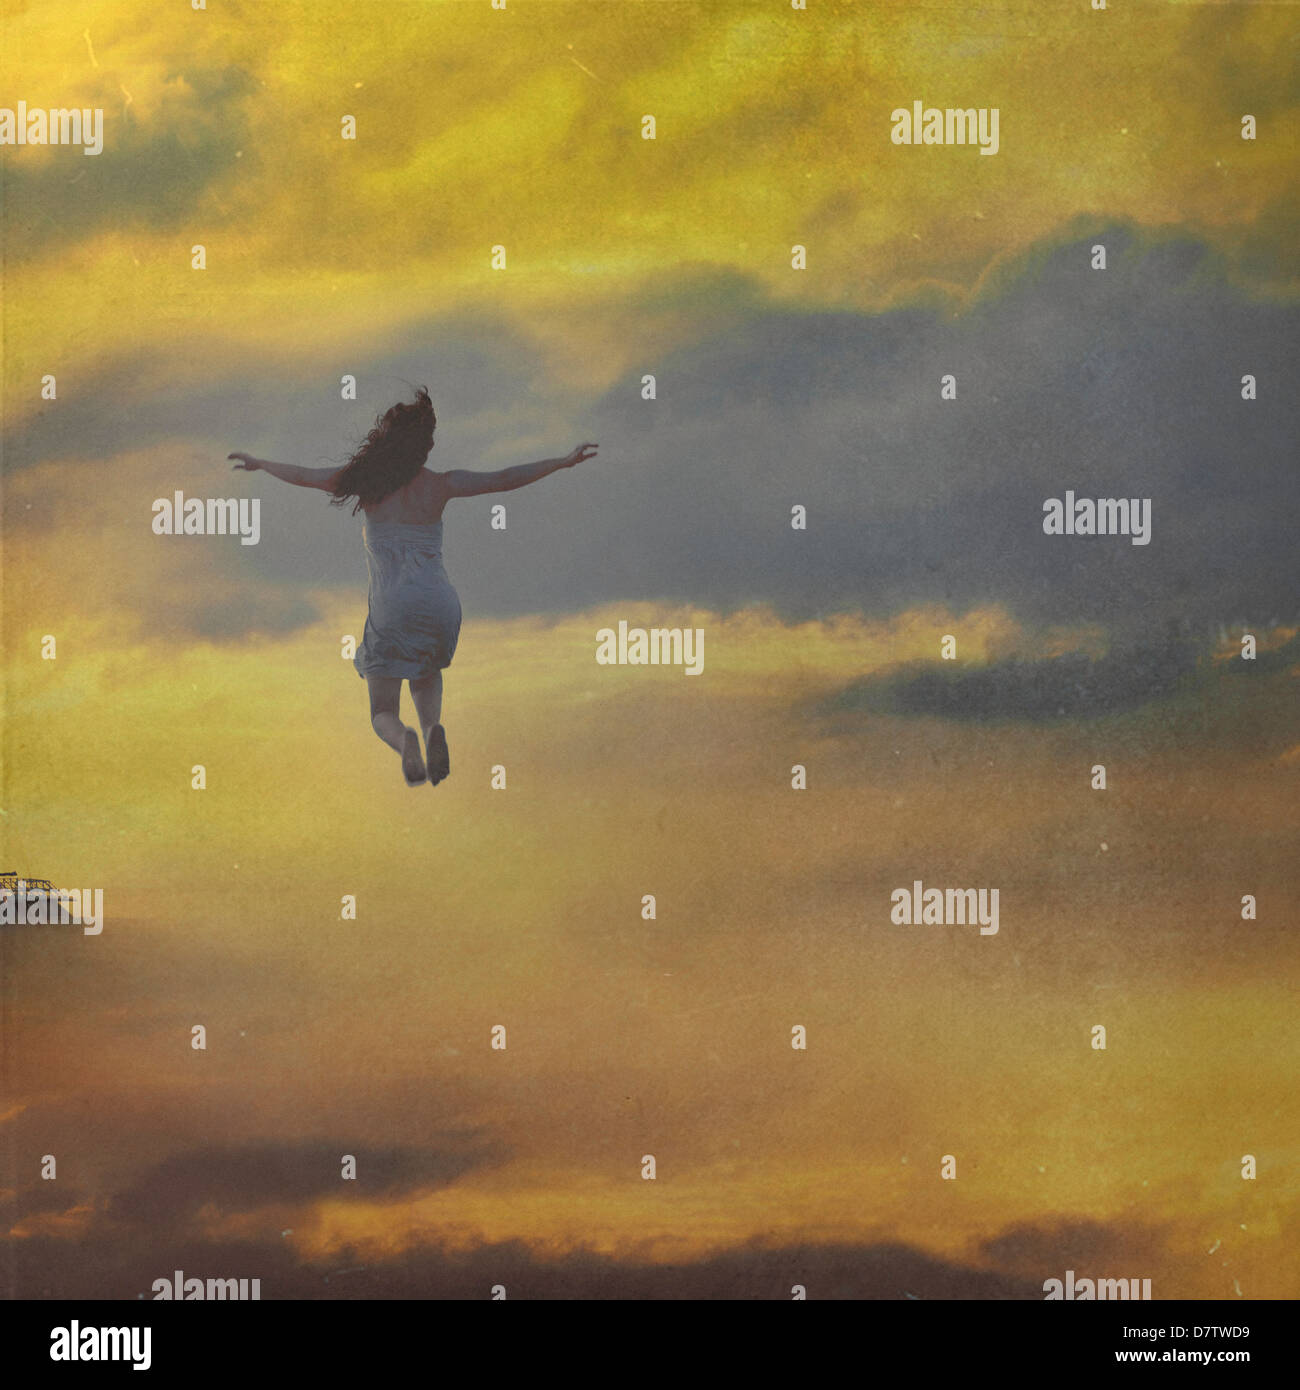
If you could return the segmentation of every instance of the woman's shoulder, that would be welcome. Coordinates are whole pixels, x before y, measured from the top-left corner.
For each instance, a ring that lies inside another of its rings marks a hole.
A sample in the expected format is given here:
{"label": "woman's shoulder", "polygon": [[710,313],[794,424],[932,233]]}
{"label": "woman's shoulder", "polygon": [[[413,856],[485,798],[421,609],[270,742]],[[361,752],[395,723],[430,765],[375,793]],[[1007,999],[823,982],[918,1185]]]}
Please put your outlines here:
{"label": "woman's shoulder", "polygon": [[395,521],[411,524],[427,524],[440,520],[446,499],[446,490],[440,475],[425,468],[400,489],[384,498],[362,509],[366,517],[375,522]]}
{"label": "woman's shoulder", "polygon": [[435,504],[440,514],[442,507],[449,498],[450,492],[447,472],[430,469],[426,466],[419,475],[422,494]]}

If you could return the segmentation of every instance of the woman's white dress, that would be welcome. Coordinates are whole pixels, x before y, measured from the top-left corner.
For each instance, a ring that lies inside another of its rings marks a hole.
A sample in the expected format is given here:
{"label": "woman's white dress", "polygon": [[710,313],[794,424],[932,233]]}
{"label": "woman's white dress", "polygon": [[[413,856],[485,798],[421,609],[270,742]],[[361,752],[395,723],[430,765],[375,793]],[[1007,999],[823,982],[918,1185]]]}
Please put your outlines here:
{"label": "woman's white dress", "polygon": [[430,675],[451,663],[458,640],[462,616],[460,600],[445,571],[442,560],[442,521],[427,523],[375,521],[366,516],[363,525],[369,575],[369,609],[362,642],[353,663],[361,677],[373,675],[415,680]]}

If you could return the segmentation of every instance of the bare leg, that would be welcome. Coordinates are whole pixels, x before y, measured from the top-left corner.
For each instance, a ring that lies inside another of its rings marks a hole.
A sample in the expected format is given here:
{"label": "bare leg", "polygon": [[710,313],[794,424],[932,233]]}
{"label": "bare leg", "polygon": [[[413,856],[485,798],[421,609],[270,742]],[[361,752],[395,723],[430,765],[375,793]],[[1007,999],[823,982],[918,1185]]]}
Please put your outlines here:
{"label": "bare leg", "polygon": [[440,669],[429,676],[410,682],[410,690],[425,740],[427,754],[428,776],[435,785],[449,774],[449,757],[444,732],[440,721],[443,689],[442,673]]}
{"label": "bare leg", "polygon": [[403,773],[408,785],[418,785],[426,780],[425,770],[419,754],[419,741],[415,731],[406,727],[399,718],[401,678],[368,676],[367,681],[370,700],[372,726],[379,737],[402,756]]}
{"label": "bare leg", "polygon": [[419,719],[421,728],[426,735],[429,729],[440,723],[443,692],[442,673],[440,669],[431,676],[409,682],[411,694]]}

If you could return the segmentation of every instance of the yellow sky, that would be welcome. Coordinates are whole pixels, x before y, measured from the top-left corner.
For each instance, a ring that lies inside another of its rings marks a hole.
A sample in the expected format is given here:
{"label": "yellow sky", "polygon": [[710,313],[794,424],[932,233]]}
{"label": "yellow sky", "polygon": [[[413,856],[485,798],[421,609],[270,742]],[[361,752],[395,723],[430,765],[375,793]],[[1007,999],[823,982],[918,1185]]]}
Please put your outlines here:
{"label": "yellow sky", "polygon": [[[228,372],[248,353],[301,366],[368,351],[411,321],[465,309],[501,311],[544,345],[555,377],[597,384],[692,331],[695,317],[642,302],[619,312],[629,287],[692,266],[729,267],[805,307],[876,308],[931,283],[965,293],[993,263],[1083,220],[1105,218],[1200,232],[1225,253],[1246,284],[1284,288],[1296,192],[1297,144],[1285,7],[1115,6],[1107,11],[1022,4],[978,11],[897,3],[817,5],[806,15],[761,4],[515,4],[503,15],[479,4],[215,4],[206,13],[117,0],[6,8],[7,75],[31,103],[101,105],[107,126],[102,170],[70,170],[71,151],[24,149],[24,170],[50,179],[123,178],[136,197],[112,218],[60,196],[68,221],[14,237],[12,208],[7,256],[20,263],[22,292],[6,302],[6,407],[13,421],[40,408],[34,378],[60,368],[73,379],[110,359],[187,347],[164,365],[168,384]],[[1000,108],[1001,151],[989,159],[970,149],[897,148],[888,141],[890,111],[913,102]],[[137,151],[159,151],[193,183],[193,198],[175,210],[159,191],[166,175]],[[808,247],[808,271],[790,270],[792,245]],[[1240,139],[1241,115],[1257,116],[1258,139]],[[207,270],[189,268],[193,244],[207,247]],[[657,139],[639,138],[643,115],[656,116]],[[357,140],[341,139],[342,116],[356,116]],[[507,247],[507,270],[489,268],[495,245]]]}
{"label": "yellow sky", "polygon": [[[83,1233],[123,1181],[174,1148],[361,1134],[418,1147],[430,1137],[410,1098],[435,1095],[446,1119],[497,1136],[504,1157],[431,1194],[204,1212],[208,1234],[279,1234],[309,1262],[450,1239],[692,1257],[749,1240],[897,1240],[980,1265],[980,1243],[1013,1226],[1085,1219],[1160,1239],[1141,1273],[1170,1295],[1275,1297],[1295,1292],[1297,1131],[1283,1104],[1298,1060],[1285,979],[1296,893],[1279,867],[1293,822],[1296,760],[1232,730],[1285,727],[1295,670],[1242,685],[1212,672],[1169,706],[1094,721],[975,723],[864,713],[843,723],[808,711],[858,678],[933,659],[946,632],[972,668],[1016,650],[1105,652],[1096,626],[1031,631],[1005,607],[907,605],[889,622],[852,615],[788,626],[770,611],[626,602],[540,619],[468,619],[445,696],[453,777],[412,791],[367,725],[363,687],[339,651],[364,620],[363,594],[303,586],[318,616],[281,634],[205,643],[183,626],[150,631],[142,596],[254,606],[258,578],[231,579],[213,550],[171,551],[128,529],[195,441],[178,437],[83,462],[49,455],[5,480],[5,857],[27,873],[105,888],[104,935],[27,953],[5,1058],[16,1101],[0,1126],[67,1153],[70,1181],[90,1199],[19,1222],[16,1235]],[[1296,160],[1292,20],[1284,7],[817,5],[805,15],[756,4],[293,4],[211,1],[207,12],[117,0],[29,6],[5,0],[5,99],[106,107],[104,168],[61,148],[6,154],[4,392],[7,427],[40,433],[40,375],[56,372],[63,402],[111,367],[131,401],[271,376],[329,381],[418,325],[499,316],[544,353],[537,393],[594,389],[749,312],[699,276],[727,270],[804,309],[872,310],[944,290],[995,294],[1005,262],[1102,220],[1203,235],[1251,295],[1292,296]],[[704,628],[706,676],[595,665],[595,630],[617,620]],[[945,886],[1002,885],[1001,932],[889,926],[889,892],[918,878]],[[1001,153],[891,146],[889,111],[909,102],[1001,108]],[[1263,904],[1257,923],[1238,919],[1245,891]],[[189,1049],[192,1024],[209,1028],[207,1054]],[[1112,773],[1104,795],[1087,783],[1096,762]],[[1240,1180],[1243,1153],[1260,1158],[1259,1180]]]}
{"label": "yellow sky", "polygon": [[[895,1237],[978,1262],[978,1241],[1013,1223],[1074,1217],[1172,1228],[1155,1275],[1185,1294],[1281,1296],[1295,1273],[1277,1203],[1294,1200],[1295,1127],[1257,1097],[1285,1094],[1297,1060],[1287,991],[1259,980],[1295,961],[1281,929],[1295,898],[1275,871],[1249,881],[1267,907],[1258,927],[1241,923],[1221,862],[1258,866],[1269,825],[1288,816],[1292,771],[1207,750],[1198,776],[1170,749],[1135,754],[1145,716],[1104,728],[955,730],[935,721],[878,717],[846,734],[791,719],[790,709],[855,677],[924,655],[955,627],[973,664],[1014,634],[1006,613],[911,612],[886,625],[846,619],[789,628],[770,616],[621,606],[550,621],[477,622],[446,683],[454,776],[440,789],[408,790],[364,723],[362,687],[338,656],[339,635],[356,628],[353,602],[282,643],[172,649],[157,640],[106,646],[102,627],[88,624],[53,663],[20,663],[8,689],[17,753],[7,783],[13,848],[48,875],[106,886],[105,933],[61,950],[95,954],[24,999],[10,1052],[35,1103],[85,1089],[191,1137],[354,1133],[378,1122],[391,1140],[420,1142],[396,1099],[412,1086],[456,1095],[459,1119],[503,1137],[512,1157],[430,1197],[207,1215],[209,1234],[294,1232],[294,1248],[323,1268],[341,1249],[388,1253],[428,1239],[525,1239],[547,1249],[580,1245],[671,1259],[747,1239]],[[618,619],[703,626],[707,685],[674,669],[608,670],[594,664],[595,630]],[[931,883],[1002,884],[1001,930],[889,927],[889,892],[917,874]],[[1203,824],[1201,793],[1245,777],[1250,801]],[[1104,808],[1086,775],[1095,757],[1112,762]],[[1234,1175],[1246,1151],[1266,1169],[1257,1188]],[[946,1152],[962,1165],[953,1197],[937,1175]],[[1189,1260],[1222,1237],[1234,1263]],[[209,1027],[209,1054],[188,1050],[191,1023]],[[639,1182],[641,1154],[657,1155],[658,1186]],[[342,894],[358,895],[358,921],[339,920]],[[509,1029],[505,1056],[487,1047],[493,1025]],[[793,1024],[809,1028],[809,1052],[789,1049]],[[789,788],[793,763],[809,767],[808,791]],[[1106,1054],[1088,1047],[1097,1022],[1111,1032]],[[641,920],[644,892],[657,895],[657,920]],[[202,1108],[191,1111],[196,1067],[203,1067]],[[208,770],[206,791],[189,787],[194,762]],[[490,790],[494,765],[506,766],[508,790]]]}

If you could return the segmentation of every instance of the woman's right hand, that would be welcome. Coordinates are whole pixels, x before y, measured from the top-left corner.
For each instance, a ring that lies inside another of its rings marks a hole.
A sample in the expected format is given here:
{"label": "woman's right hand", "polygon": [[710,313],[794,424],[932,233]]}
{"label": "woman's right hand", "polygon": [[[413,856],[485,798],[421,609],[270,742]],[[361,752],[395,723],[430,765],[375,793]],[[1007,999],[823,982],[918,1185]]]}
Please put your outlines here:
{"label": "woman's right hand", "polygon": [[259,471],[261,467],[260,462],[250,455],[242,452],[235,452],[228,455],[228,459],[240,460],[235,466],[235,470]]}

